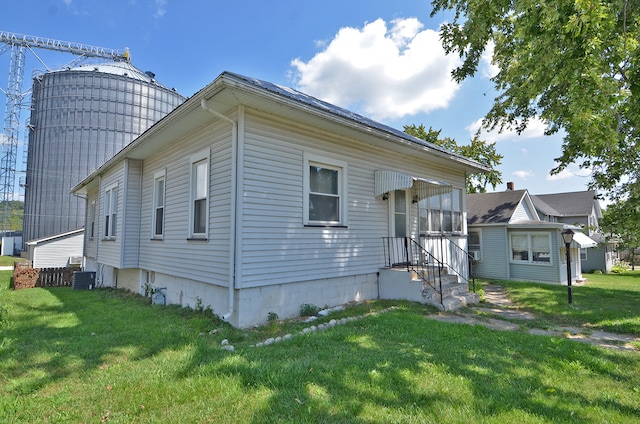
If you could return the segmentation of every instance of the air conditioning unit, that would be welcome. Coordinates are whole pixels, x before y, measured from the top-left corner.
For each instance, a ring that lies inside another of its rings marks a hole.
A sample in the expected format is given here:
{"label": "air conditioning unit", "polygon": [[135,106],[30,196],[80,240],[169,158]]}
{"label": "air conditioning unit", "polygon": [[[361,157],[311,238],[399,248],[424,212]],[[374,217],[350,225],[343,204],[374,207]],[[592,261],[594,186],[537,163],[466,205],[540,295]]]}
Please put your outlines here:
{"label": "air conditioning unit", "polygon": [[92,290],[95,286],[96,276],[96,272],[82,271],[77,271],[73,273],[72,286],[72,290]]}
{"label": "air conditioning unit", "polygon": [[69,258],[69,264],[72,265],[81,265],[83,257],[81,256],[73,256]]}
{"label": "air conditioning unit", "polygon": [[480,251],[475,250],[470,252],[474,261],[479,261],[480,259]]}

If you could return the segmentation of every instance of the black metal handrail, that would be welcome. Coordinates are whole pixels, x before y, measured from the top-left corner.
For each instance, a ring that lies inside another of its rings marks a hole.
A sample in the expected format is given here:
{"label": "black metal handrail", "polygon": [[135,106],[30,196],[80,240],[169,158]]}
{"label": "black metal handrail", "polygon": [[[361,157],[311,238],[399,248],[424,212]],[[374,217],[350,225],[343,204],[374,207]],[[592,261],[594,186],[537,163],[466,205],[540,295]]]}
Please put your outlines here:
{"label": "black metal handrail", "polygon": [[[420,238],[429,239],[440,239],[440,251],[443,252],[444,251],[443,242],[445,239],[450,247],[451,245],[455,250],[459,252],[466,257],[467,262],[469,269],[469,276],[468,278],[459,272],[457,268],[452,266],[447,263],[448,270],[449,269],[463,280],[467,282],[467,284],[471,283],[473,292],[476,292],[475,281],[475,277],[473,271],[474,258],[471,253],[467,250],[458,245],[455,240],[446,235],[442,234],[436,235],[424,235],[424,234],[420,236]],[[444,255],[441,255],[442,258]]]}
{"label": "black metal handrail", "polygon": [[[383,237],[385,257],[385,262],[387,267],[406,267],[407,271],[415,273],[422,281],[428,285],[438,293],[440,297],[440,302],[444,308],[442,285],[442,271],[446,265],[423,247],[420,243],[409,237]],[[431,270],[437,270],[437,275],[438,287],[433,283],[429,277]]]}

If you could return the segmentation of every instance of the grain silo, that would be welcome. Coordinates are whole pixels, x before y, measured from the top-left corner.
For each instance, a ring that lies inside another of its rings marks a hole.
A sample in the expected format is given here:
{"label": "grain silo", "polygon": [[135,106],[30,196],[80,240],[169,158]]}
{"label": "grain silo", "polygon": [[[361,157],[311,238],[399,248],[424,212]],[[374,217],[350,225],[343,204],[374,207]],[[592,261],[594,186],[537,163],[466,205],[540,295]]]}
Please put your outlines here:
{"label": "grain silo", "polygon": [[25,189],[24,242],[66,232],[84,226],[85,201],[70,195],[69,190],[85,177],[184,101],[183,97],[173,90],[158,84],[150,72],[142,72],[126,62],[95,64],[45,73],[34,79],[32,93],[32,108],[29,129],[29,139]]}

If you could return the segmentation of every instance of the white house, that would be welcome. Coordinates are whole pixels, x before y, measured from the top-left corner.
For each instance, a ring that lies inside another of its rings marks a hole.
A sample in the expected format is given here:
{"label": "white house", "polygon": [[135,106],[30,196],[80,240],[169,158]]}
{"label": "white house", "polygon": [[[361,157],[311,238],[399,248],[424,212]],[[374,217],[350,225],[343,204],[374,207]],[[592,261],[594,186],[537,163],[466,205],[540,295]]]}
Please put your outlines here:
{"label": "white house", "polygon": [[[149,288],[163,288],[169,303],[208,306],[235,326],[244,327],[265,321],[270,311],[283,318],[299,315],[301,304],[332,306],[356,300],[378,298],[379,271],[387,261],[383,237],[417,237],[424,231],[458,240],[463,253],[466,246],[465,175],[489,170],[481,165],[432,144],[291,89],[231,73],[225,72],[156,124],[71,190],[88,198],[84,253],[87,271],[97,271],[97,284],[142,292]],[[427,228],[423,215],[446,223]],[[465,266],[448,265],[464,275]]]}

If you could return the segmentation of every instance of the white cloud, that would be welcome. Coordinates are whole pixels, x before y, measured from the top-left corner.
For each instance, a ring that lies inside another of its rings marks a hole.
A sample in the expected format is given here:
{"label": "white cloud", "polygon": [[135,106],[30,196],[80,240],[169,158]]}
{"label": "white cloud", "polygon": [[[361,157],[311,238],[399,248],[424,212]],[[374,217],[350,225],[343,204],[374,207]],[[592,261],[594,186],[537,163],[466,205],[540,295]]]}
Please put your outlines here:
{"label": "white cloud", "polygon": [[518,170],[520,171],[515,171],[511,174],[517,177],[522,179],[526,179],[535,175],[533,171],[532,171]]}
{"label": "white cloud", "polygon": [[495,45],[493,41],[489,41],[481,57],[480,67],[481,75],[486,78],[491,78],[497,75],[500,69],[500,68],[492,63],[492,59]]}
{"label": "white cloud", "polygon": [[368,23],[361,29],[348,27],[342,28],[326,47],[307,62],[297,58],[290,63],[295,70],[295,81],[297,88],[306,93],[343,107],[355,108],[375,119],[395,119],[447,107],[459,87],[450,77],[450,72],[459,62],[458,57],[445,55],[436,31],[423,29],[423,24],[416,18],[392,20],[390,27],[381,19]]}
{"label": "white cloud", "polygon": [[554,181],[563,180],[576,177],[583,178],[589,178],[591,175],[591,169],[587,168],[583,169],[579,169],[578,167],[568,167],[563,170],[559,173],[551,176],[550,170],[545,180],[550,181]]}
{"label": "white cloud", "polygon": [[155,11],[153,17],[157,19],[163,17],[166,13],[167,0],[156,0],[154,1]]}
{"label": "white cloud", "polygon": [[481,129],[480,138],[490,142],[511,141],[515,141],[541,137],[544,136],[544,132],[546,129],[546,125],[540,120],[536,118],[530,120],[525,130],[519,135],[514,129],[506,129],[500,133],[497,129],[490,131],[488,131],[482,127],[483,118],[480,118],[467,127],[471,138],[475,135],[479,128]]}

